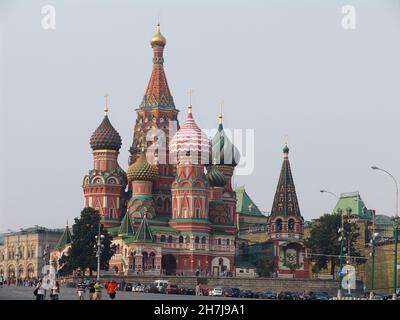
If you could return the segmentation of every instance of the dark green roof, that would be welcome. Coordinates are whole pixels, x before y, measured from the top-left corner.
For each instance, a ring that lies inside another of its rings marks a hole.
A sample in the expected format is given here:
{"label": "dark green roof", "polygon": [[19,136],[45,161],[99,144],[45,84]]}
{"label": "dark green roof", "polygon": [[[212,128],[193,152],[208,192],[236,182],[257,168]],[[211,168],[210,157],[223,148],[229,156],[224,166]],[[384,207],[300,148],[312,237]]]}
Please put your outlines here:
{"label": "dark green roof", "polygon": [[154,242],[154,238],[151,230],[147,221],[146,214],[145,214],[139,227],[133,239],[134,242]]}
{"label": "dark green roof", "polygon": [[118,235],[134,235],[134,231],[130,217],[129,213],[126,213],[121,223],[120,227],[118,231]]}
{"label": "dark green roof", "polygon": [[71,243],[72,241],[72,236],[69,228],[68,225],[67,225],[57,245],[57,248],[62,248]]}
{"label": "dark green roof", "polygon": [[256,216],[263,216],[262,212],[261,212],[257,206],[249,196],[245,190],[244,187],[242,187],[235,190],[236,194],[236,211],[240,214]]}
{"label": "dark green roof", "polygon": [[380,225],[392,225],[393,223],[393,221],[391,217],[384,215],[376,215],[375,218],[375,224]]}

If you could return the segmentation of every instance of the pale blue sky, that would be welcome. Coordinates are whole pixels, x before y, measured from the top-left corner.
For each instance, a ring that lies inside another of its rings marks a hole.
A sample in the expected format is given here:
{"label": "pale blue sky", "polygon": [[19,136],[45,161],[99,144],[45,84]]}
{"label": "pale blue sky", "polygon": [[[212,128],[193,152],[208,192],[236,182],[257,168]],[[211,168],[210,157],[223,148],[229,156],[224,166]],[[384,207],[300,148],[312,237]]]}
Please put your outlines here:
{"label": "pale blue sky", "polygon": [[[248,192],[262,210],[270,211],[282,160],[282,147],[287,134],[290,150],[290,158],[302,214],[307,219],[314,218],[333,209],[335,198],[318,193],[322,187],[336,193],[359,190],[368,207],[389,215],[394,213],[395,195],[394,186],[390,178],[368,168],[374,164],[389,170],[400,180],[400,89],[400,0],[321,1],[121,1],[77,1],[2,0],[0,4],[0,106],[1,110],[0,213],[0,232],[38,224],[50,227],[60,227],[78,215],[83,205],[82,178],[93,165],[88,139],[103,117],[103,97],[106,92],[111,94],[110,120],[124,138],[119,163],[126,169],[136,109],[142,98],[151,72],[152,52],[149,43],[159,15],[162,31],[168,41],[165,51],[165,66],[169,83],[182,123],[186,117],[187,89],[193,88],[193,113],[198,124],[205,129],[215,128],[219,100],[225,100],[224,120],[225,128],[255,129],[255,172],[251,175],[234,178],[237,185],[245,185]],[[41,28],[41,7],[48,4],[56,6],[56,31],[46,31]],[[341,26],[341,7],[347,4],[355,6],[357,15],[356,30],[346,31]]]}

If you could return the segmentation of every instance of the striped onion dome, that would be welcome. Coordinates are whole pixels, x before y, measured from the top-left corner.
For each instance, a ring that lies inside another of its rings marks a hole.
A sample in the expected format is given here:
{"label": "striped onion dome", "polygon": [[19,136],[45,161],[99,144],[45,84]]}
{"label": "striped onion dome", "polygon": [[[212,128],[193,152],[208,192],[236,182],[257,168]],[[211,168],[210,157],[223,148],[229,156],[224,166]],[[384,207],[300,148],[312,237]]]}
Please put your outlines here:
{"label": "striped onion dome", "polygon": [[157,166],[149,164],[147,160],[143,149],[142,151],[139,155],[137,160],[132,164],[129,167],[127,171],[127,176],[129,181],[154,181],[158,176],[158,170]]}
{"label": "striped onion dome", "polygon": [[209,167],[208,170],[206,177],[211,187],[224,187],[226,183],[226,179],[223,173],[218,169],[216,165],[213,165]]}
{"label": "striped onion dome", "polygon": [[177,158],[178,162],[190,160],[195,163],[202,164],[209,164],[210,142],[207,136],[198,126],[193,119],[192,110],[191,106],[189,106],[188,111],[188,115],[186,120],[183,126],[178,131],[171,140],[169,147],[169,150],[172,156]]}

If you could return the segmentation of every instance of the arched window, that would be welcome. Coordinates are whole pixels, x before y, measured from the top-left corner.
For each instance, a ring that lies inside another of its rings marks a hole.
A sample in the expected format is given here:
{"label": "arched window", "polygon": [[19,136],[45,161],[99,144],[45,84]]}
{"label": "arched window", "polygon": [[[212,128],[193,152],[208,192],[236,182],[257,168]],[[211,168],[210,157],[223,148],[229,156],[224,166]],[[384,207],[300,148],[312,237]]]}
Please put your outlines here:
{"label": "arched window", "polygon": [[200,241],[200,239],[197,235],[195,238],[195,243],[199,243]]}
{"label": "arched window", "polygon": [[201,240],[202,245],[203,244],[206,244],[206,238],[204,235]]}
{"label": "arched window", "polygon": [[220,245],[222,244],[222,239],[220,238],[217,239],[217,244]]}
{"label": "arched window", "polygon": [[283,229],[282,225],[282,221],[281,219],[277,219],[276,222],[276,232],[282,232],[282,227]]}
{"label": "arched window", "polygon": [[166,236],[165,235],[161,235],[160,240],[160,242],[165,242],[166,240]]}
{"label": "arched window", "polygon": [[173,241],[173,239],[171,235],[169,236],[168,237],[168,241],[167,239],[168,243],[172,243]]}
{"label": "arched window", "polygon": [[293,219],[289,219],[288,224],[288,230],[290,231],[294,231],[294,227],[295,223]]}
{"label": "arched window", "polygon": [[179,236],[179,243],[183,243],[184,241],[183,236]]}
{"label": "arched window", "polygon": [[230,245],[230,239],[227,239],[226,241],[226,245]]}

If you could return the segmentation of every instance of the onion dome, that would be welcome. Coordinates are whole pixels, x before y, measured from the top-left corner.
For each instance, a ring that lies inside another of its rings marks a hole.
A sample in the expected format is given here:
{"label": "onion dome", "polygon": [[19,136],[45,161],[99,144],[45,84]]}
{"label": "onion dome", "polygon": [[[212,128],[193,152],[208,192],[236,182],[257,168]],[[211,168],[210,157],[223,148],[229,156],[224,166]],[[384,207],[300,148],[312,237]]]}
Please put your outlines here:
{"label": "onion dome", "polygon": [[156,32],[151,39],[150,44],[151,42],[151,46],[155,46],[156,45],[161,46],[165,46],[166,44],[166,38],[161,34],[160,29],[160,24],[157,24],[157,30]]}
{"label": "onion dome", "polygon": [[287,145],[287,143],[283,149],[283,153],[286,154],[290,153],[289,152],[289,149]]}
{"label": "onion dome", "polygon": [[236,166],[240,161],[240,154],[237,148],[235,147],[226,134],[223,128],[222,119],[222,115],[219,115],[219,123],[218,130],[216,134],[212,140],[212,156],[215,160],[217,165],[223,165]]}
{"label": "onion dome", "polygon": [[100,125],[93,133],[90,140],[90,145],[93,150],[113,150],[117,151],[120,149],[122,142],[121,138],[119,134],[110,123],[107,113],[108,111],[106,108],[104,119]]}
{"label": "onion dome", "polygon": [[129,181],[154,181],[158,176],[158,170],[157,166],[149,164],[146,158],[143,147],[142,151],[139,155],[138,159],[131,165],[129,167],[127,171],[127,176]]}
{"label": "onion dome", "polygon": [[206,177],[211,187],[224,187],[226,183],[226,179],[223,173],[214,165],[213,165],[209,167]]}
{"label": "onion dome", "polygon": [[197,160],[199,164],[209,164],[209,156],[210,142],[207,136],[198,126],[195,122],[192,115],[192,109],[191,105],[189,105],[187,118],[184,124],[177,132],[171,140],[169,147],[169,150],[172,155],[176,157],[178,161],[189,158],[193,160]]}

